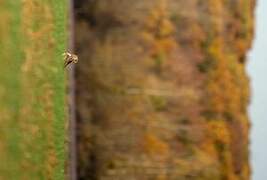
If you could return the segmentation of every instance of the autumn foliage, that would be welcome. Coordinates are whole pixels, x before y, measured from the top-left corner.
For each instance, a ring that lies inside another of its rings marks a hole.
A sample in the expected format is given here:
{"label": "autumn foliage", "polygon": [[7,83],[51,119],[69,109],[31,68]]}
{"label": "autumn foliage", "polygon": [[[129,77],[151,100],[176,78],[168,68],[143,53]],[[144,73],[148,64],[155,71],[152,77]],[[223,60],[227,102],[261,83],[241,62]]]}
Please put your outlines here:
{"label": "autumn foliage", "polygon": [[245,55],[251,43],[253,32],[253,9],[255,5],[254,0],[209,0],[205,1],[197,0],[182,1],[172,0],[137,0],[121,1],[117,0],[109,1],[102,0],[92,1],[81,1],[76,1],[76,47],[81,60],[77,67],[77,116],[79,123],[79,176],[83,179],[103,179],[107,180],[118,179],[142,179],[175,180],[179,179],[210,180],[244,180],[250,177],[248,145],[249,123],[246,110],[249,99],[249,91],[248,80],[245,70]]}

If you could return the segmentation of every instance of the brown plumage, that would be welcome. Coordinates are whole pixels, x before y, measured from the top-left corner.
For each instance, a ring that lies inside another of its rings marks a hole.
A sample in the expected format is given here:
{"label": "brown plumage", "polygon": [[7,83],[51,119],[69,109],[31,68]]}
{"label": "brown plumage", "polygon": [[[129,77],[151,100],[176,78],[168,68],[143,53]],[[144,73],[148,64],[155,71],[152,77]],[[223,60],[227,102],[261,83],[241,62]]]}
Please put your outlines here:
{"label": "brown plumage", "polygon": [[78,61],[78,56],[77,55],[66,52],[67,53],[63,53],[64,59],[64,68],[66,68],[69,64],[73,63],[77,63]]}

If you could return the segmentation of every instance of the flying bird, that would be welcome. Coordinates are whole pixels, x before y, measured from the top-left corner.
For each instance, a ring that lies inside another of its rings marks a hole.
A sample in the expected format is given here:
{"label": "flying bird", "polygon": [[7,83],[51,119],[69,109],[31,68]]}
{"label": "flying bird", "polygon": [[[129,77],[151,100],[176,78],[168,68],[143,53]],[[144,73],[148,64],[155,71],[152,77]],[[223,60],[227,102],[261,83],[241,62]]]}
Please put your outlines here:
{"label": "flying bird", "polygon": [[64,68],[66,68],[69,64],[74,63],[75,65],[78,61],[78,56],[74,54],[72,54],[68,52],[64,53],[63,52],[64,60]]}

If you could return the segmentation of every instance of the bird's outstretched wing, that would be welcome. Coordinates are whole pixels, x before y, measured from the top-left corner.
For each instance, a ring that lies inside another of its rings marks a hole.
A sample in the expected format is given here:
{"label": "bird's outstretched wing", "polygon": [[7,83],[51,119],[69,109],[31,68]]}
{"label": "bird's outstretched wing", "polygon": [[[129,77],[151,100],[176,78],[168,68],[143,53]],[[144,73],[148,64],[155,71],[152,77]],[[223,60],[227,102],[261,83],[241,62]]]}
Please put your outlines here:
{"label": "bird's outstretched wing", "polygon": [[72,60],[66,60],[64,64],[64,68],[65,68],[70,64],[72,63]]}

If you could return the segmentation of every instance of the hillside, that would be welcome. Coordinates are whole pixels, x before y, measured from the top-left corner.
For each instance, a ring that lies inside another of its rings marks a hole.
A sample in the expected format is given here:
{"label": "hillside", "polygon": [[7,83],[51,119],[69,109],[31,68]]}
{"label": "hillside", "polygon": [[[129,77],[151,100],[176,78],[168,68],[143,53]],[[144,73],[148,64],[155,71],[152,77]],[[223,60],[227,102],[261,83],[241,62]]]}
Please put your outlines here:
{"label": "hillside", "polygon": [[41,179],[52,180],[64,180],[65,156],[66,123],[65,114],[65,77],[63,68],[63,60],[61,54],[66,50],[66,3],[62,1],[16,0],[0,0],[0,67],[0,180],[37,180]]}

